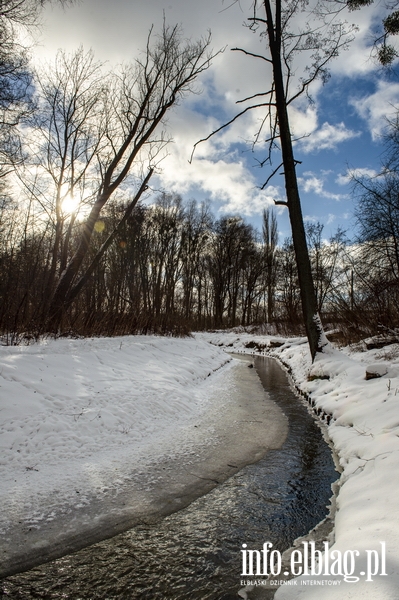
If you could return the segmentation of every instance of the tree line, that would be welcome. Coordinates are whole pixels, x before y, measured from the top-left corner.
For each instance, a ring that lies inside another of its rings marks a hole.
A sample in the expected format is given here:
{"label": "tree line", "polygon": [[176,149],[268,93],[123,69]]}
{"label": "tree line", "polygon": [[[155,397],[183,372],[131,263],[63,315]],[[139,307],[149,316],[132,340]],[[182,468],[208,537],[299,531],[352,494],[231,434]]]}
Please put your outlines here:
{"label": "tree line", "polygon": [[[139,203],[119,228],[99,261],[96,257],[126,212],[126,202],[111,202],[95,225],[91,250],[83,261],[78,275],[91,274],[81,292],[63,314],[59,332],[66,334],[95,335],[117,335],[154,332],[181,335],[197,330],[262,324],[271,333],[293,334],[304,333],[295,253],[291,239],[278,240],[276,217],[272,209],[264,210],[261,232],[237,215],[215,218],[207,202],[183,201],[179,195],[161,193],[150,203]],[[328,240],[324,240],[322,223],[307,223],[306,229],[318,310],[328,328],[338,328],[347,340],[399,326],[399,232],[386,230],[380,215],[370,222],[372,211],[362,212],[374,192],[378,193],[388,214],[392,207],[391,196],[382,201],[381,183],[378,179],[378,189],[361,196],[358,206],[359,215],[368,214],[362,225],[369,229],[375,222],[381,231],[362,231],[358,243],[349,243],[343,231],[339,230]],[[10,200],[1,207],[0,238],[0,330],[11,344],[23,337],[41,335],[48,312],[48,283],[52,277],[52,262],[56,229],[36,218],[33,209],[22,216],[16,204]],[[75,222],[69,241],[72,251],[79,244],[80,224]],[[397,214],[388,217],[388,223],[397,228]],[[372,206],[376,213],[381,208],[373,201]],[[398,193],[394,204],[399,212]]]}

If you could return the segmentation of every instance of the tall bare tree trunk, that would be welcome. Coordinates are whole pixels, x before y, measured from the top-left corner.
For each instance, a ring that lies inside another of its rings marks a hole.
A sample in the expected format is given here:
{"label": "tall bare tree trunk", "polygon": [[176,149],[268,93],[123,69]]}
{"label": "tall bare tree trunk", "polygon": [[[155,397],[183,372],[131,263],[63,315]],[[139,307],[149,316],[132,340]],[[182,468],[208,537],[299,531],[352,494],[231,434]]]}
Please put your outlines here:
{"label": "tall bare tree trunk", "polygon": [[282,70],[281,47],[281,0],[276,0],[275,24],[269,0],[264,0],[266,14],[268,38],[273,70],[275,93],[275,105],[278,122],[285,182],[286,200],[292,231],[292,235],[297,265],[304,322],[312,358],[314,360],[316,353],[322,351],[323,331],[317,311],[317,301],[313,281],[298,187],[296,171],[296,162],[294,158],[291,133],[287,107],[287,101]]}

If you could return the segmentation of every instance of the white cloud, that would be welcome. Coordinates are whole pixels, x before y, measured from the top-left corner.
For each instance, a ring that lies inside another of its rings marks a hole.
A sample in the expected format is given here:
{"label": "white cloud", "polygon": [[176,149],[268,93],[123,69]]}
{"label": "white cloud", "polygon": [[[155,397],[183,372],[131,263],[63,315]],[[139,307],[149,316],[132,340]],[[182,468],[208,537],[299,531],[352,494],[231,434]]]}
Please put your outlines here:
{"label": "white cloud", "polygon": [[289,115],[292,132],[295,138],[300,138],[308,135],[314,132],[317,128],[318,121],[317,110],[315,106],[303,104],[302,106],[289,106]]}
{"label": "white cloud", "polygon": [[41,41],[45,43],[36,53],[43,54],[49,50],[53,52],[60,47],[72,49],[83,43],[89,47],[93,47],[99,57],[112,63],[128,60],[146,46],[146,39],[150,28],[154,25],[154,31],[161,31],[164,17],[168,25],[182,24],[184,36],[194,40],[212,30],[213,46],[216,50],[230,43],[238,43],[237,37],[248,38],[248,34],[242,26],[244,20],[250,12],[250,0],[240,0],[240,4],[222,12],[224,7],[222,1],[206,0],[199,2],[188,2],[184,0],[176,0],[166,3],[162,0],[153,0],[146,2],[119,0],[87,0],[75,3],[64,10],[60,3],[48,4],[44,11],[44,23],[42,28]]}
{"label": "white cloud", "polygon": [[319,220],[320,219],[316,216],[312,215],[305,215],[304,218],[304,222],[307,223],[317,223]]}
{"label": "white cloud", "polygon": [[353,177],[359,179],[366,177],[373,177],[377,176],[377,172],[373,169],[365,167],[367,168],[348,169],[346,173],[338,175],[336,179],[336,183],[340,185],[346,185],[351,182]]}
{"label": "white cloud", "polygon": [[355,108],[358,113],[366,122],[371,133],[373,140],[377,140],[382,134],[387,125],[387,120],[393,117],[397,112],[399,105],[399,83],[394,83],[383,81],[379,81],[377,91],[369,96],[358,99],[351,99],[350,102]]}
{"label": "white cloud", "polygon": [[260,190],[257,186],[253,176],[242,161],[235,161],[229,162],[224,160],[214,161],[206,159],[195,159],[191,165],[181,163],[177,156],[169,156],[167,168],[161,173],[160,178],[163,185],[168,190],[183,194],[193,192],[199,188],[212,200],[220,204],[220,211],[230,213],[240,213],[247,216],[260,213],[263,209],[274,203],[274,199],[280,198],[280,193],[278,189],[270,186],[264,191]]}
{"label": "white cloud", "polygon": [[335,215],[331,213],[329,213],[328,216],[327,221],[327,225],[332,224],[336,219],[336,215]]}
{"label": "white cloud", "polygon": [[237,148],[237,142],[254,129],[252,116],[237,121],[232,128],[226,129],[207,141],[198,145],[190,165],[189,161],[195,143],[221,124],[215,119],[192,110],[190,101],[185,103],[173,111],[169,120],[169,125],[174,141],[168,148],[168,155],[160,165],[162,170],[157,177],[161,186],[168,191],[186,195],[200,193],[216,203],[220,212],[237,213],[248,216],[261,213],[264,208],[274,203],[274,199],[282,200],[282,193],[278,187],[269,186],[263,191],[259,189],[259,184],[256,180],[259,171],[253,169],[246,159],[248,155]]}
{"label": "white cloud", "polygon": [[319,196],[330,199],[338,201],[345,197],[344,195],[332,193],[325,189],[324,186],[325,182],[323,178],[318,177],[311,173],[307,172],[304,177],[297,178],[301,189],[306,193],[313,193]]}
{"label": "white cloud", "polygon": [[[339,215],[331,213],[328,213],[328,215],[321,216],[309,215],[304,216],[304,223],[316,223],[320,222],[327,226],[331,225],[338,220],[347,220],[352,216],[348,213],[341,214]],[[329,240],[327,238],[323,239],[324,244],[329,244]]]}
{"label": "white cloud", "polygon": [[381,26],[383,18],[387,15],[388,8],[388,3],[376,2],[355,11],[347,11],[347,9],[341,13],[342,17],[347,19],[347,23],[354,23],[357,27],[357,32],[355,32],[353,41],[349,43],[347,49],[340,52],[339,56],[331,62],[331,73],[334,75],[343,75],[348,77],[365,76],[380,69],[379,63],[373,56],[373,49],[376,32]]}
{"label": "white cloud", "polygon": [[306,153],[336,148],[337,145],[345,141],[357,137],[362,134],[346,127],[346,125],[342,122],[336,125],[331,125],[330,123],[324,122],[320,128],[315,130],[306,138],[300,140],[300,148]]}
{"label": "white cloud", "polygon": [[306,99],[302,99],[296,106],[289,107],[290,124],[293,135],[296,140],[295,145],[301,149],[305,153],[317,152],[321,150],[328,150],[335,149],[338,144],[361,135],[361,132],[354,131],[347,127],[343,122],[333,125],[325,121],[320,127],[318,120],[317,108],[315,104],[309,105]]}

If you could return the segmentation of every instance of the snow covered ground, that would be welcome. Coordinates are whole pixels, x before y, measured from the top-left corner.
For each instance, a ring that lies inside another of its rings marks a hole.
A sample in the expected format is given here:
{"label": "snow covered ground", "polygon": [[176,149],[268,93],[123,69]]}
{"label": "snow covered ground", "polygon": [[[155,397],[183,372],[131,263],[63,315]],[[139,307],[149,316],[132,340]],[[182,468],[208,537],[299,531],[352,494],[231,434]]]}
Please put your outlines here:
{"label": "snow covered ground", "polygon": [[[220,333],[200,335],[217,346],[222,344],[232,350],[248,352],[261,350],[265,344],[269,352],[283,361],[290,371],[297,388],[312,399],[315,409],[329,416],[328,434],[338,455],[342,469],[335,521],[334,539],[329,544],[330,565],[326,565],[324,555],[321,575],[303,576],[279,588],[275,596],[276,600],[313,599],[318,600],[343,599],[398,600],[399,594],[399,343],[367,351],[361,346],[339,350],[331,348],[312,365],[305,339],[279,339],[284,344],[277,348],[269,348],[270,338],[234,332]],[[366,379],[366,371],[379,374],[378,378]],[[339,588],[331,584],[331,580],[340,580]],[[262,598],[261,586],[255,597]],[[255,343],[259,344],[259,348],[247,348]],[[352,570],[353,579],[360,580],[349,582]],[[252,577],[258,581],[262,577]]]}
{"label": "snow covered ground", "polygon": [[169,437],[178,420],[201,413],[206,398],[199,396],[193,401],[192,393],[195,382],[201,381],[228,361],[228,357],[215,347],[211,353],[205,342],[146,337],[141,337],[49,340],[29,346],[0,347],[1,367],[0,373],[1,409],[1,451],[0,462],[3,472],[12,478],[24,472],[43,471],[55,463],[95,456],[97,452],[125,450],[127,444],[143,448]]}
{"label": "snow covered ground", "polygon": [[[254,371],[241,361],[234,361],[222,350],[198,338],[176,339],[152,336],[131,336],[119,338],[73,339],[48,340],[28,346],[0,347],[0,471],[0,575],[28,568],[44,558],[57,556],[126,529],[143,518],[148,520],[177,510],[230,476],[245,464],[257,460],[270,448],[278,448],[285,439],[287,419],[274,404],[265,405],[263,389]],[[273,419],[275,427],[265,435],[265,419]],[[241,400],[250,389],[248,402]]]}
{"label": "snow covered ground", "polygon": [[[7,545],[19,526],[22,544],[39,532],[30,548],[42,552],[44,543],[39,534],[64,512],[65,522],[73,522],[76,512],[95,503],[105,506],[103,517],[108,520],[113,511],[120,516],[121,501],[115,509],[113,502],[136,482],[137,493],[142,499],[164,475],[158,459],[169,460],[171,473],[175,476],[176,465],[173,460],[183,455],[191,466],[197,464],[200,447],[214,448],[218,417],[224,424],[232,409],[231,390],[241,384],[247,391],[249,383],[244,377],[255,376],[254,370],[243,368],[237,381],[232,363],[224,350],[243,352],[268,352],[285,363],[297,387],[312,400],[314,407],[329,417],[328,433],[337,452],[342,470],[335,523],[334,540],[330,540],[329,575],[320,575],[302,576],[295,585],[279,587],[275,600],[349,599],[398,600],[399,590],[399,344],[363,352],[361,348],[331,349],[311,365],[305,339],[272,339],[283,344],[271,349],[269,337],[233,332],[214,332],[182,340],[157,337],[139,337],[48,340],[32,346],[0,347],[0,503],[0,543]],[[262,590],[255,587],[247,598],[262,597]],[[182,487],[189,474],[185,470],[177,484]],[[366,371],[379,374],[379,378],[366,379]],[[340,581],[339,588],[328,585],[332,579]],[[356,582],[344,582],[352,575],[360,579]],[[283,438],[284,424],[281,420],[280,442]],[[87,520],[93,523],[93,513],[87,513]],[[264,426],[260,424],[259,435],[264,435]]]}

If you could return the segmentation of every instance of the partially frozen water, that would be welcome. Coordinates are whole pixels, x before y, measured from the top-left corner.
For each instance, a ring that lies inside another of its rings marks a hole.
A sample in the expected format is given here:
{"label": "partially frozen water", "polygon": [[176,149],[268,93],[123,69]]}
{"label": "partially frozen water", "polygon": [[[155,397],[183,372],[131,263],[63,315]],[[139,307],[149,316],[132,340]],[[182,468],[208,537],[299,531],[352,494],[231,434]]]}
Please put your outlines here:
{"label": "partially frozen water", "polygon": [[291,390],[286,374],[275,361],[265,358],[255,358],[255,366],[266,391],[285,413],[289,420],[289,433],[281,449],[271,451],[257,463],[244,468],[222,484],[184,509],[152,525],[142,524],[124,533],[73,554],[3,580],[3,596],[16,600],[31,598],[78,600],[142,599],[147,600],[230,600],[238,598],[237,592],[240,588],[241,557],[240,552],[242,543],[247,543],[249,548],[260,549],[265,541],[270,541],[280,552],[291,546],[294,539],[306,533],[325,517],[331,494],[331,484],[337,477],[329,446],[325,442],[319,428],[305,406]]}

